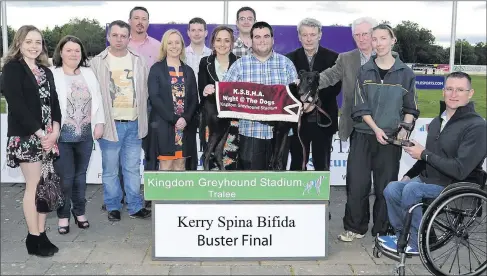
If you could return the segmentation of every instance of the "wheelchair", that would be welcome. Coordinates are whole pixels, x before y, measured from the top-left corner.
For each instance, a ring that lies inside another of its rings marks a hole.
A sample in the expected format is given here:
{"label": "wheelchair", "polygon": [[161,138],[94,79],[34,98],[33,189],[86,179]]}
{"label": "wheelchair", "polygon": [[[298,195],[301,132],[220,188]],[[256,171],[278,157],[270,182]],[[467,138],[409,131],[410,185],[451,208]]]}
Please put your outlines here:
{"label": "wheelchair", "polygon": [[406,253],[409,237],[409,232],[411,225],[412,213],[415,208],[422,207],[423,211],[422,221],[418,230],[419,258],[428,271],[434,275],[486,275],[487,265],[487,192],[486,188],[487,172],[477,168],[473,178],[466,179],[473,182],[459,182],[446,187],[436,199],[424,199],[419,203],[410,207],[404,221],[404,229],[397,241],[397,252],[392,252],[384,248],[376,236],[373,252],[374,258],[379,258],[383,255],[398,262],[394,273],[401,276],[405,275],[405,267],[406,259],[414,256]]}

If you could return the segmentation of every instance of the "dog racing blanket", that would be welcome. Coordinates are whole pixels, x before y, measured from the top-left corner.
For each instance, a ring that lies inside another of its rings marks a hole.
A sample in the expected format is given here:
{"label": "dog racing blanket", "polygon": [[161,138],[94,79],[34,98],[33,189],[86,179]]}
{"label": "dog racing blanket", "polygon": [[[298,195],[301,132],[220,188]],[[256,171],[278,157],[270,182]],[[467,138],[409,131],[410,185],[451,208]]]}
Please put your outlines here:
{"label": "dog racing blanket", "polygon": [[302,107],[301,102],[294,97],[291,93],[288,86],[284,85],[267,85],[245,82],[216,82],[215,86],[216,90],[216,99],[219,118],[226,118],[243,119],[259,121],[277,121],[298,122]]}

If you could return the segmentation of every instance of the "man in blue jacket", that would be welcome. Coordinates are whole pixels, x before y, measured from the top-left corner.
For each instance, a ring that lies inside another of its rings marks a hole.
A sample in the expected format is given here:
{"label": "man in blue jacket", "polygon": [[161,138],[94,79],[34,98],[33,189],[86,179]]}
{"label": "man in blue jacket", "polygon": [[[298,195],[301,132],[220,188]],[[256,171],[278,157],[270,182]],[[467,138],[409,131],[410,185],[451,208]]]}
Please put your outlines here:
{"label": "man in blue jacket", "polygon": [[[403,222],[409,207],[420,202],[424,198],[437,198],[445,187],[451,184],[463,181],[477,168],[481,168],[487,153],[486,138],[487,140],[486,122],[474,109],[474,104],[470,101],[474,93],[469,75],[463,72],[453,72],[446,77],[443,93],[444,101],[439,116],[433,119],[429,126],[426,147],[413,140],[414,146],[404,147],[404,151],[418,161],[402,180],[389,183],[384,190],[384,196],[386,200],[389,220],[396,232],[396,236],[382,236],[378,238],[382,243],[384,248],[396,252],[397,248],[397,239],[400,235],[403,227]],[[405,253],[418,254],[418,229],[421,222],[422,212],[421,208],[416,208],[413,212],[411,224],[409,243]],[[417,176],[410,179],[413,174]]]}

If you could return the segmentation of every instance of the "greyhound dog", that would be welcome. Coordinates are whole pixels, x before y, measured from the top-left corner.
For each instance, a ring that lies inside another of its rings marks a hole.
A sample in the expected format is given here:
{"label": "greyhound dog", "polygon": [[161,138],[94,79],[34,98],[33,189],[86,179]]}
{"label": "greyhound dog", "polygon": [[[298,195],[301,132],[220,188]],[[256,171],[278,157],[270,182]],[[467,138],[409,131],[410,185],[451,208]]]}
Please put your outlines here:
{"label": "greyhound dog", "polygon": [[[302,70],[299,73],[299,84],[292,83],[289,86],[291,93],[298,99],[299,99],[304,106],[302,112],[306,113],[311,111],[316,108],[318,112],[322,113],[326,117],[328,118],[329,123],[324,125],[322,124],[318,124],[322,127],[326,127],[330,126],[332,121],[330,116],[322,109],[321,109],[318,95],[319,79],[319,72],[310,72]],[[288,146],[289,132],[295,123],[289,122],[273,122],[274,128],[274,137],[271,161],[268,167],[272,170],[286,170],[283,157],[288,154]],[[301,114],[299,114],[298,128],[298,133],[294,133],[293,135],[298,135],[299,139],[302,140],[299,136],[299,131],[301,124]],[[306,156],[304,144],[300,142],[303,148],[303,156]],[[303,170],[305,170],[306,164],[305,158],[303,158]]]}
{"label": "greyhound dog", "polygon": [[[228,136],[231,119],[223,118],[218,118],[215,94],[208,96],[205,102],[204,107],[206,114],[206,120],[210,134],[205,152],[203,154],[204,160],[203,164],[204,170],[209,170],[212,159],[215,161],[220,170],[226,170],[223,161],[223,149]],[[329,119],[329,124],[319,126],[328,127],[331,123],[331,119],[329,115],[319,107],[318,89],[319,83],[319,72],[309,72],[302,70],[299,73],[299,85],[293,83],[289,84],[289,88],[292,94],[305,105],[303,112],[310,112],[315,108]],[[288,134],[294,123],[290,122],[269,122],[270,125],[274,126],[274,135],[271,161],[268,167],[272,170],[285,170],[286,166],[283,161],[284,154],[288,154],[287,150],[288,140]],[[298,121],[298,131],[300,126]],[[214,155],[214,160],[211,156]]]}

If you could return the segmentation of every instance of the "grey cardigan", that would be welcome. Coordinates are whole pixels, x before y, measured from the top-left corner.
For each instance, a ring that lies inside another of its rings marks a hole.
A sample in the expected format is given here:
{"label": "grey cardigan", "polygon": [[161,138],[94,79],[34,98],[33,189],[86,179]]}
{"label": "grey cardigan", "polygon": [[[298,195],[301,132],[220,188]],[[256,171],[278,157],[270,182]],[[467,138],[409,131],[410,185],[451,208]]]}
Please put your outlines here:
{"label": "grey cardigan", "polygon": [[339,122],[338,133],[339,137],[342,141],[346,141],[352,132],[353,128],[353,122],[351,117],[351,113],[353,105],[354,93],[358,72],[361,66],[360,57],[360,51],[356,49],[351,51],[342,53],[339,54],[334,66],[325,70],[320,73],[319,89],[321,89],[334,85],[340,81],[342,81],[342,88],[343,98]]}

